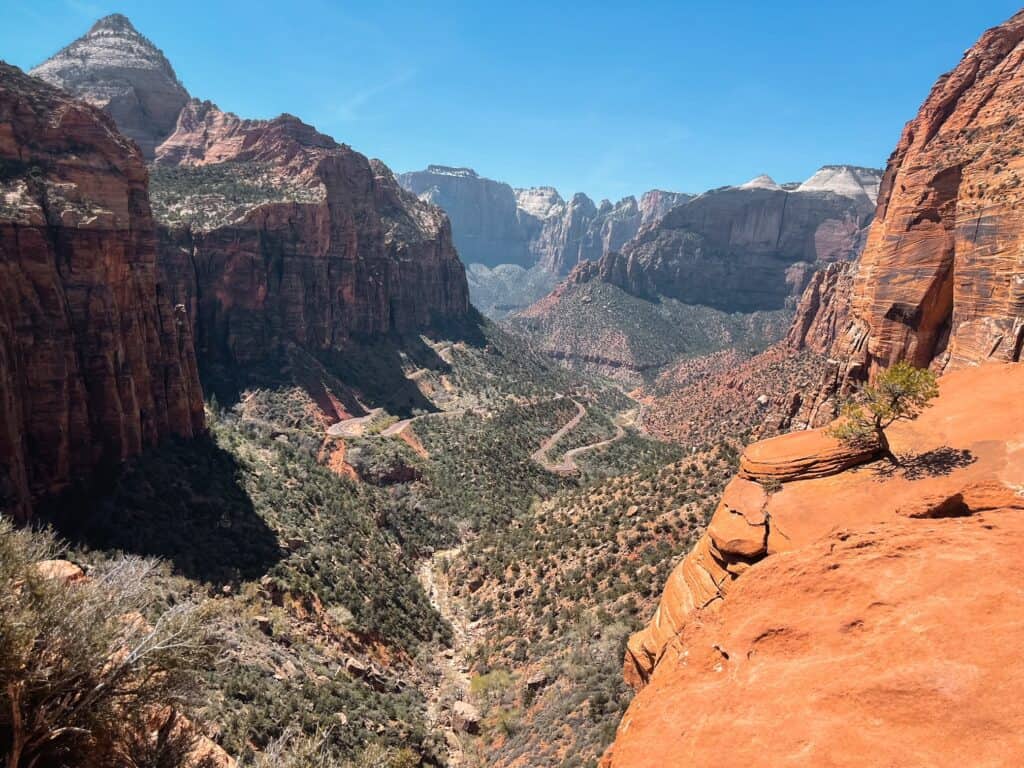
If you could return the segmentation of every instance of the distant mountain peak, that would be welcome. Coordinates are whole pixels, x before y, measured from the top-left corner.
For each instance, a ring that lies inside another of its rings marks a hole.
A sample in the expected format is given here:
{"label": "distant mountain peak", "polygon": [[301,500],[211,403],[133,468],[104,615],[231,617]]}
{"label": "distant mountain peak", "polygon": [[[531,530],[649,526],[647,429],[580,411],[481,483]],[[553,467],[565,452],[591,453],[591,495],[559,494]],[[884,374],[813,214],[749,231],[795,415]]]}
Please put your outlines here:
{"label": "distant mountain peak", "polygon": [[112,14],[97,21],[88,32],[30,71],[35,76],[109,113],[122,133],[135,141],[149,160],[155,155],[155,147],[174,130],[179,113],[189,99],[189,95],[177,77],[169,61],[158,47],[136,30],[128,18],[121,14]]}
{"label": "distant mountain peak", "polygon": [[759,189],[780,190],[782,189],[775,181],[772,177],[766,174],[761,174],[739,186],[740,189]]}
{"label": "distant mountain peak", "polygon": [[822,167],[809,178],[797,187],[797,192],[829,192],[850,198],[866,197],[873,203],[877,198],[883,173],[881,170],[849,165],[827,165]]}
{"label": "distant mountain peak", "polygon": [[92,35],[104,31],[108,31],[118,33],[130,33],[140,35],[128,17],[119,13],[115,13],[104,17],[95,22],[93,26],[89,29],[88,35]]}

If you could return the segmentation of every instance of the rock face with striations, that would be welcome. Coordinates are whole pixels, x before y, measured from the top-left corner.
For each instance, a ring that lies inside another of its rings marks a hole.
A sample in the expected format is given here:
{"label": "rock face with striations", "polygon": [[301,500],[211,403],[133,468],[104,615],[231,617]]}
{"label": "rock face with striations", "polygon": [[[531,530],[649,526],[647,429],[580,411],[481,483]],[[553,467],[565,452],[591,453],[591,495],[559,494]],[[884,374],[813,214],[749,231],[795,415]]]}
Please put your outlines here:
{"label": "rock face with striations", "polygon": [[833,361],[816,389],[805,392],[798,423],[817,423],[834,413],[838,399],[854,384],[901,359],[942,372],[989,360],[1018,361],[1024,344],[1024,249],[1024,186],[1024,127],[1016,117],[1024,100],[1024,14],[1018,14],[1005,24],[985,33],[954,70],[940,78],[914,120],[908,123],[889,163],[880,193],[878,213],[857,266],[847,273],[811,286],[800,307],[790,342],[795,349],[807,347],[827,353]]}
{"label": "rock face with striations", "polygon": [[158,148],[153,177],[154,208],[165,227],[161,252],[167,274],[178,276],[173,292],[194,318],[200,363],[224,369],[257,364],[286,344],[296,344],[316,354],[341,351],[354,340],[395,332],[404,333],[467,317],[469,310],[466,274],[452,244],[449,220],[440,210],[402,189],[385,165],[370,160],[287,114],[272,120],[243,120],[207,102],[191,101],[182,112],[175,133]]}
{"label": "rock face with striations", "polygon": [[793,190],[781,187],[765,176],[743,185],[714,190],[671,208],[660,220],[644,229],[618,253],[609,253],[576,276],[577,280],[602,279],[638,296],[653,298],[664,295],[691,304],[703,304],[727,311],[750,311],[782,308],[799,297],[818,264],[852,259],[858,252],[866,226],[873,214],[878,171],[844,166],[827,166]]}
{"label": "rock face with striations", "polygon": [[984,34],[953,71],[940,78],[914,120],[908,123],[889,164],[881,190],[878,219],[870,233],[853,286],[852,325],[837,343],[836,354],[849,359],[848,376],[861,377],[904,358],[917,365],[933,364],[939,371],[987,360],[1018,361],[1024,341],[1024,212],[1024,126],[1018,118],[1024,101],[1024,14],[1019,14],[1005,24]]}
{"label": "rock face with striations", "polygon": [[168,435],[190,436],[204,428],[203,407],[188,319],[157,281],[156,236],[147,191],[147,173],[139,151],[119,133],[107,115],[12,67],[0,64],[0,508],[24,519],[35,501],[89,475],[100,464],[119,462]]}
{"label": "rock face with striations", "polygon": [[113,14],[97,21],[87,34],[70,44],[45,62],[34,68],[30,73],[108,112],[114,119],[121,132],[136,142],[147,159],[152,159],[156,146],[174,130],[179,113],[189,97],[163,53],[145,37],[138,33],[129,20],[123,15]]}

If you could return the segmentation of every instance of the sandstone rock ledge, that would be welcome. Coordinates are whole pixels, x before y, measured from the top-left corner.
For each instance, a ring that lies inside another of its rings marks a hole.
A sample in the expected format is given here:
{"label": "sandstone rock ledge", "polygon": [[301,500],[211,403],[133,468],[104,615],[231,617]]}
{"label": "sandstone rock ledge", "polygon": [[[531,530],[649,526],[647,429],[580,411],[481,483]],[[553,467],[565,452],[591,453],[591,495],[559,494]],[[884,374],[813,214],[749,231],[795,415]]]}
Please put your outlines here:
{"label": "sandstone rock ledge", "polygon": [[[651,624],[629,641],[625,666],[627,680],[642,688],[621,722],[615,743],[603,760],[605,768],[718,765],[1011,765],[1024,755],[1024,667],[1013,651],[1024,638],[1024,566],[1017,555],[1024,542],[1024,366],[992,364],[943,376],[938,402],[916,421],[892,428],[893,449],[907,460],[898,470],[883,462],[785,484],[773,495],[742,475],[729,484],[706,534],[672,574]],[[747,454],[772,465],[772,447],[792,449],[795,438],[762,442]]]}

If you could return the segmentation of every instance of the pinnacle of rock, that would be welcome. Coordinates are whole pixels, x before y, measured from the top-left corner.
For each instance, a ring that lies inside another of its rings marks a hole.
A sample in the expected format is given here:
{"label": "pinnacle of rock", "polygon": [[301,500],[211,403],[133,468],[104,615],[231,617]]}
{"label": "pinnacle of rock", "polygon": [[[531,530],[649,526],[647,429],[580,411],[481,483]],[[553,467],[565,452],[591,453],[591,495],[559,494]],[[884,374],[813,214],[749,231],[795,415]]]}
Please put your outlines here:
{"label": "pinnacle of rock", "polygon": [[126,16],[114,13],[97,21],[88,32],[35,68],[30,73],[108,112],[115,121],[122,133],[135,141],[149,160],[154,156],[156,146],[173,131],[179,114],[189,95],[178,79],[170,63],[159,48],[138,32]]}

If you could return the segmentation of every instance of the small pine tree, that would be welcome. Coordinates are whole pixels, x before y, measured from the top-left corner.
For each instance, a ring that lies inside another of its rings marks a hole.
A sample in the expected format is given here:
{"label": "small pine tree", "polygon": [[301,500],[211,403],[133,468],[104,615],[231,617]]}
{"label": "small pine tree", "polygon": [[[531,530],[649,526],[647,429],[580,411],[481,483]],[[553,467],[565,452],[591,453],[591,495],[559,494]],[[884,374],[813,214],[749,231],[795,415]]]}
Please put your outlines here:
{"label": "small pine tree", "polygon": [[844,407],[842,413],[843,418],[827,430],[827,434],[850,446],[861,447],[879,446],[884,456],[897,466],[900,462],[891,450],[885,430],[895,422],[901,420],[914,420],[938,394],[937,378],[932,371],[915,367],[906,362],[898,362],[878,375],[874,383],[862,387]]}

